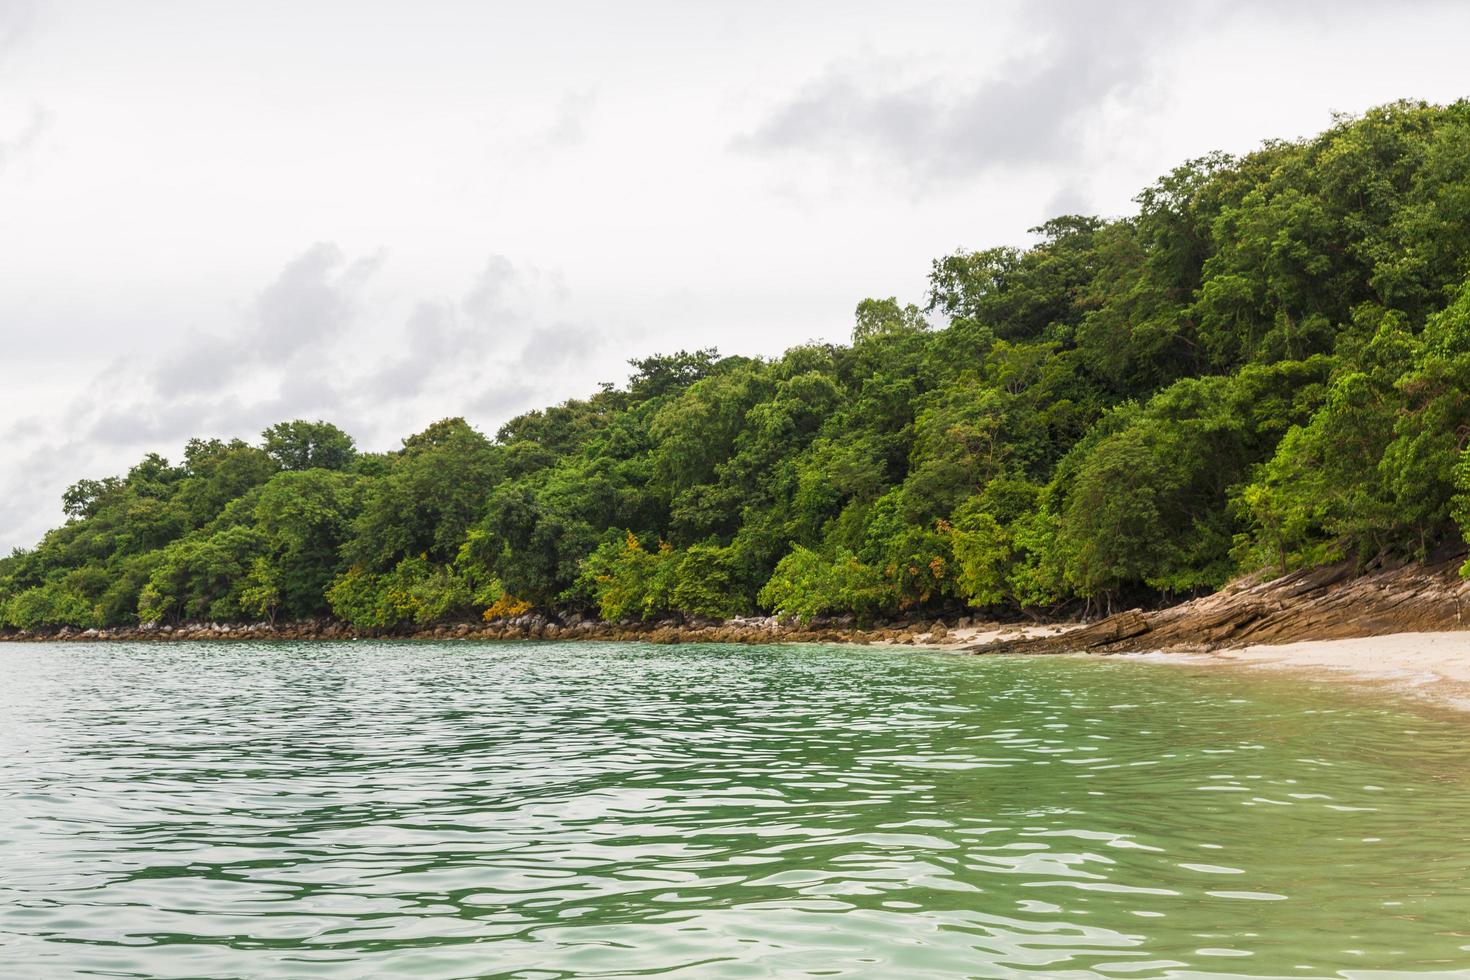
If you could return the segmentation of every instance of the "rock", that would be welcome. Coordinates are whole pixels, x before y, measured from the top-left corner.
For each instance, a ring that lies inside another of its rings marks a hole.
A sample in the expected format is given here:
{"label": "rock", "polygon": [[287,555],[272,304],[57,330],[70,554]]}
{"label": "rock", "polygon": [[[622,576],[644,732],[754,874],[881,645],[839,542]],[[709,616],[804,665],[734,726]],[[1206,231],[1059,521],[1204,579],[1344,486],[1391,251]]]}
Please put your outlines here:
{"label": "rock", "polygon": [[1270,580],[1249,577],[1232,583],[1219,592],[1158,611],[1127,610],[1096,623],[1050,635],[1006,639],[979,646],[973,652],[1055,653],[1060,652],[1202,651],[1241,646],[1470,628],[1462,613],[1470,604],[1470,584],[1457,575],[1463,554],[1430,565],[1406,564],[1360,574],[1351,561],[1298,572]]}

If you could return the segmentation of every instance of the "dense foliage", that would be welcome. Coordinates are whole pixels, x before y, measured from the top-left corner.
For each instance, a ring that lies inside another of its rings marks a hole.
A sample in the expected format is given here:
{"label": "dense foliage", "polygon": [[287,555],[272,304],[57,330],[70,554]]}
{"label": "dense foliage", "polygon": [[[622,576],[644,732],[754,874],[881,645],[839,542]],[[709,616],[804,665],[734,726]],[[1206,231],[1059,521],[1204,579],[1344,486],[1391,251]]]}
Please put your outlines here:
{"label": "dense foliage", "polygon": [[1241,571],[1293,568],[1340,558],[1423,557],[1460,544],[1470,500],[1470,102],[1452,105],[1390,104],[1305,141],[1272,143],[1241,159],[1215,155],[1180,166],[1138,196],[1138,214],[1120,221],[1065,215],[1039,227],[1035,246],[957,253],[934,262],[926,309],[877,298],[859,303],[851,346],[806,344],[768,361],[685,352],[638,361],[628,384],[511,420],[490,440],[459,419],[440,421],[388,454],[359,454],[347,434],[326,423],[288,422],[265,431],[262,444],[192,440],[178,465],[151,454],[122,477],[80,481],[64,494],[68,523],[0,562],[0,623],[16,627],[336,616],[360,625],[388,627],[541,608],[595,612],[606,618],[719,617],[759,610],[802,616],[849,613],[864,617],[962,607],[1034,611],[1176,596],[1214,588]]}

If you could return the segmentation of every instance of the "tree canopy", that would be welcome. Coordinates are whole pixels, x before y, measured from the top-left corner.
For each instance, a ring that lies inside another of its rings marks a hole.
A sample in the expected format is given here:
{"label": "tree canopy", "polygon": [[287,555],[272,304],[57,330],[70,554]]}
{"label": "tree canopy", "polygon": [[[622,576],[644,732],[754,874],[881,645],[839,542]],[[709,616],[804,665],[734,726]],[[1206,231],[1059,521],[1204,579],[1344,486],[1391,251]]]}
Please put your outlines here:
{"label": "tree canopy", "polygon": [[1013,613],[1166,599],[1211,590],[1244,571],[1281,571],[1336,559],[1423,558],[1463,546],[1470,500],[1470,106],[1398,102],[1346,119],[1310,140],[1270,143],[1240,159],[1217,153],[1179,166],[1137,195],[1137,213],[1116,219],[1064,214],[1033,229],[1033,245],[962,251],[934,260],[922,303],[875,297],[857,303],[849,345],[804,344],[771,358],[724,357],[709,349],[636,359],[627,383],[509,420],[490,438],[462,419],[440,420],[387,453],[361,453],[346,432],[325,421],[290,420],[266,429],[258,444],[195,438],[177,463],[151,454],[123,475],[79,480],[62,495],[66,521],[34,547],[0,559],[0,627],[334,616],[359,625],[388,627],[541,608],[621,618],[724,617],[745,612],[872,617],[971,608]]}

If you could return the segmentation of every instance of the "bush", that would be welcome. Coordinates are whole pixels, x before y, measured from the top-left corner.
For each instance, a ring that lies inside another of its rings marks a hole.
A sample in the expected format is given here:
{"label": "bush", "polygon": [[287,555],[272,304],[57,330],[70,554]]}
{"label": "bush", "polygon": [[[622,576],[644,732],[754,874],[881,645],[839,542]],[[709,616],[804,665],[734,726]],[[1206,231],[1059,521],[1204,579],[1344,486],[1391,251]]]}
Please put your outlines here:
{"label": "bush", "polygon": [[241,617],[240,592],[244,588],[247,575],[264,546],[264,537],[259,531],[239,525],[233,525],[213,533],[192,535],[170,543],[162,552],[138,598],[138,617],[145,623],[182,619],[189,620],[206,619],[233,620]]}
{"label": "bush", "polygon": [[671,597],[673,605],[685,614],[716,619],[725,619],[745,611],[749,605],[738,585],[734,558],[731,549],[708,544],[691,545],[684,553],[677,564],[676,581]]}
{"label": "bush", "polygon": [[390,573],[375,574],[358,567],[339,576],[328,591],[327,597],[334,615],[356,626],[381,628],[408,624],[423,626],[438,622],[472,617],[488,602],[494,602],[501,594],[496,586],[476,587],[472,579],[453,566],[436,565],[421,557],[401,560]]}
{"label": "bush", "polygon": [[4,624],[23,629],[66,626],[89,628],[97,625],[98,615],[95,606],[79,594],[67,588],[60,582],[52,582],[25,590],[13,596],[0,611],[0,619]]}
{"label": "bush", "polygon": [[674,612],[673,596],[680,557],[667,543],[661,543],[657,551],[651,552],[643,548],[637,536],[627,531],[622,543],[604,542],[583,563],[583,580],[588,583],[597,603],[601,617],[608,622],[634,618],[647,620]]}
{"label": "bush", "polygon": [[849,612],[862,616],[889,615],[898,608],[900,596],[879,570],[862,563],[849,552],[840,551],[832,561],[807,548],[797,546],[781,560],[757,598],[760,603],[781,616],[795,615],[805,622],[818,615]]}

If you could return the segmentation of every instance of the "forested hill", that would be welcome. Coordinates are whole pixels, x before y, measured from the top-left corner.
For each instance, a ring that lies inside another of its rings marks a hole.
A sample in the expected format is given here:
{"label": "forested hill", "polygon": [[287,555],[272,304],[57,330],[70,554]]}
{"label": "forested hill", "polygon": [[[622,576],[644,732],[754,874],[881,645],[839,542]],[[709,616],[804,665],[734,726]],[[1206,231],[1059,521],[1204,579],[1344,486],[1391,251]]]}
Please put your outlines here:
{"label": "forested hill", "polygon": [[491,439],[456,418],[436,423],[389,454],[359,453],[346,433],[327,423],[290,422],[267,429],[261,445],[194,439],[176,464],[151,454],[122,477],[80,481],[64,495],[67,522],[34,547],[0,560],[0,621],[13,627],[334,616],[367,627],[504,615],[526,609],[596,611],[608,619],[730,615],[750,611],[875,616],[969,606],[1016,612],[1165,599],[1210,590],[1242,571],[1306,566],[1340,558],[1423,557],[1460,544],[1470,505],[1470,102],[1443,107],[1399,102],[1302,142],[1274,142],[1241,159],[1218,155],[1187,162],[1141,192],[1136,215],[1118,220],[1063,215],[1039,227],[1035,246],[956,253],[934,261],[924,309],[883,298],[859,303],[851,346],[801,345],[768,360],[685,352],[638,361],[627,384],[511,420]]}

